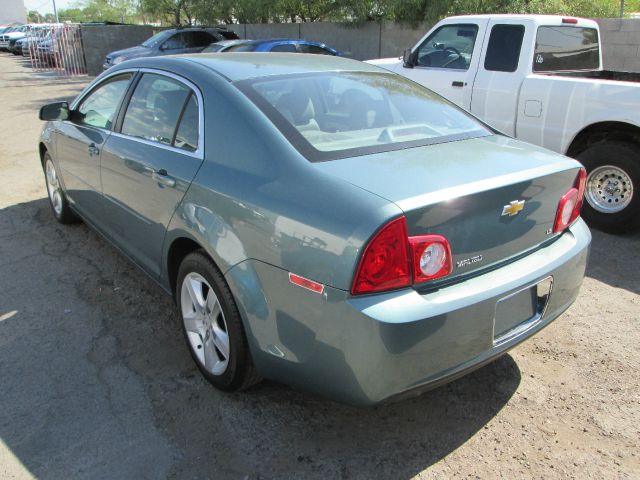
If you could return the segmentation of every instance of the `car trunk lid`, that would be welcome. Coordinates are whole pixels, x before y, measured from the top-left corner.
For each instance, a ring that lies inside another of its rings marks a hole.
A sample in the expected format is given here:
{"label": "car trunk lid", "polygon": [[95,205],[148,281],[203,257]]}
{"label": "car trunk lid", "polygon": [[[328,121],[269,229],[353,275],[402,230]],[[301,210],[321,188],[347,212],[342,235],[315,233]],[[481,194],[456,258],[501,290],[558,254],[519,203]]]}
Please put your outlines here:
{"label": "car trunk lid", "polygon": [[439,234],[445,236],[451,244],[454,270],[448,279],[515,258],[554,238],[553,227],[559,200],[574,184],[580,163],[549,151],[498,135],[480,138],[388,152],[315,164],[318,168],[395,203],[405,212],[409,235]]}

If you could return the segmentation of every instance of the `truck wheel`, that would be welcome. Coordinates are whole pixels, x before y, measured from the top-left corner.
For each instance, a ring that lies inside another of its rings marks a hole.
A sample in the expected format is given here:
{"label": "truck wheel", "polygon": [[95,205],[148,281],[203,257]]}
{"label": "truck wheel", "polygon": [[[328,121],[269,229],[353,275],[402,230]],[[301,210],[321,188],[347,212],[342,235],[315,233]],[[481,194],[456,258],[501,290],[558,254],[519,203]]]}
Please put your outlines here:
{"label": "truck wheel", "polygon": [[614,141],[608,141],[590,147],[578,155],[577,159],[582,162],[588,173],[585,191],[585,199],[582,210],[582,215],[589,225],[600,230],[611,233],[620,233],[636,231],[640,228],[640,147],[631,143]]}

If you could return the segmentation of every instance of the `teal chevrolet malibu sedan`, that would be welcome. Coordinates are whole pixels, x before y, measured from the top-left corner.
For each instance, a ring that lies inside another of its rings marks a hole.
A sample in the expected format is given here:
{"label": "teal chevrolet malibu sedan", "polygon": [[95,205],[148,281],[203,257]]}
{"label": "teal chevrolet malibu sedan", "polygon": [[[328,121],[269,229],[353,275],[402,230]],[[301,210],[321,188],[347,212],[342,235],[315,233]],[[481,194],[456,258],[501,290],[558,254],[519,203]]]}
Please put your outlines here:
{"label": "teal chevrolet malibu sedan", "polygon": [[582,284],[591,236],[580,216],[586,173],[578,162],[502,135],[424,87],[374,66],[342,58],[286,54],[234,53],[140,59],[124,62],[95,79],[71,104],[57,103],[42,107],[39,118],[46,121],[38,146],[53,214],[63,224],[83,219],[160,284],[175,299],[188,349],[201,373],[216,387],[229,391],[246,388],[265,377],[355,405],[371,405],[420,393],[486,364],[549,324],[573,303]]}

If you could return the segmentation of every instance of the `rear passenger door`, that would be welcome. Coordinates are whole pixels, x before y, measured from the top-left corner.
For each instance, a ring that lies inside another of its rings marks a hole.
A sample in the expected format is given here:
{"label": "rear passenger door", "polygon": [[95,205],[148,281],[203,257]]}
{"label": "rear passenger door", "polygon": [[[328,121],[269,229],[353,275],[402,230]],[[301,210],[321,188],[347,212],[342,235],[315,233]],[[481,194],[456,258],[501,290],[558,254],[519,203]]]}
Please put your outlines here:
{"label": "rear passenger door", "polygon": [[198,89],[188,81],[171,74],[146,70],[141,72],[119,115],[115,131],[107,141],[103,149],[101,168],[103,193],[107,211],[108,235],[142,267],[154,276],[160,273],[161,252],[166,229],[172,216],[203,161],[204,146],[202,137],[203,127],[202,101]]}
{"label": "rear passenger door", "polygon": [[497,20],[492,20],[488,28],[488,33],[485,37],[482,57],[474,83],[470,111],[499,131],[508,135],[515,136],[515,128],[519,95],[519,87],[530,69],[529,52],[523,51],[522,46],[532,44],[533,40],[525,37],[532,35],[533,27],[518,19],[511,20],[501,18]]}

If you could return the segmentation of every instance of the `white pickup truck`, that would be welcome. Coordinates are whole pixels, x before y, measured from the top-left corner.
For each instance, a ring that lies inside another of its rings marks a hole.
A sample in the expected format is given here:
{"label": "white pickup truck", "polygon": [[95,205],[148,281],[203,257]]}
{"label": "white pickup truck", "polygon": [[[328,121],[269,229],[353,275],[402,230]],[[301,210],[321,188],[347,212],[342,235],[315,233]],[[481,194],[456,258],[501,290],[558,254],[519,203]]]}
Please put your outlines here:
{"label": "white pickup truck", "polygon": [[474,114],[498,131],[576,158],[584,164],[588,172],[583,215],[593,226],[609,232],[640,230],[640,73],[603,71],[598,24],[591,20],[553,16],[521,15],[473,15],[447,18],[437,23],[413,48],[406,50],[403,58],[381,59],[368,61],[420,83]]}

